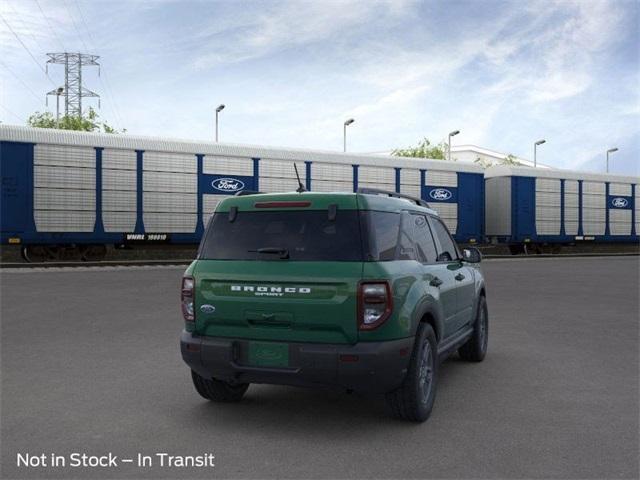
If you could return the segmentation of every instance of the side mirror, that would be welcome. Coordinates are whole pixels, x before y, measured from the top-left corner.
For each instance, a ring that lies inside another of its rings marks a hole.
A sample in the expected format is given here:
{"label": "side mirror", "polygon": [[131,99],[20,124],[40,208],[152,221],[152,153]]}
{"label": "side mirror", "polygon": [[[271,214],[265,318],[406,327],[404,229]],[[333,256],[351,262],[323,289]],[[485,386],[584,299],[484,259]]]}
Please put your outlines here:
{"label": "side mirror", "polygon": [[463,257],[464,261],[471,263],[480,263],[482,259],[482,255],[481,253],[477,248],[473,247],[468,247],[470,248],[465,248],[463,251]]}

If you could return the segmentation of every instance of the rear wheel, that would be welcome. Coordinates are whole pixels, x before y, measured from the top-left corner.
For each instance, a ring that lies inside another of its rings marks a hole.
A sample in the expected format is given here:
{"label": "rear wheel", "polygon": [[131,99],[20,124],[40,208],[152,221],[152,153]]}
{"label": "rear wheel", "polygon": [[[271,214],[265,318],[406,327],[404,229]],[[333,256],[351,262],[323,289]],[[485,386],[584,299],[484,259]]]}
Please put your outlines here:
{"label": "rear wheel", "polygon": [[212,401],[221,402],[239,402],[247,390],[250,384],[230,384],[230,383],[215,379],[208,379],[201,376],[192,370],[191,373],[194,386],[197,392],[204,398]]}
{"label": "rear wheel", "polygon": [[427,324],[421,324],[417,334],[408,371],[403,383],[397,390],[386,394],[386,402],[393,416],[410,421],[423,422],[428,419],[431,413],[435,399],[437,379],[437,341],[432,327]]}
{"label": "rear wheel", "polygon": [[488,311],[485,297],[481,296],[479,300],[473,334],[470,338],[464,345],[460,347],[458,351],[461,358],[468,361],[479,362],[483,360],[487,352],[488,338]]}

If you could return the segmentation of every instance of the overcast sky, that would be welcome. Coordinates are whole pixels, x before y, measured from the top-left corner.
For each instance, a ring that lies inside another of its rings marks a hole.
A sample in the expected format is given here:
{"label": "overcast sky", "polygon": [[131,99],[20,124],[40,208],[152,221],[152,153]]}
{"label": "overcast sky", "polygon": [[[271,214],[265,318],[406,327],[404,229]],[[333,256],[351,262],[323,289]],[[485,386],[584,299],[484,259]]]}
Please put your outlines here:
{"label": "overcast sky", "polygon": [[[376,152],[414,144],[424,136],[438,143],[450,130],[461,129],[457,144],[474,144],[531,159],[533,142],[542,137],[548,141],[538,151],[538,161],[558,167],[604,171],[606,148],[616,146],[621,149],[611,157],[611,172],[640,175],[640,1],[451,1],[431,2],[389,1],[261,1],[255,2],[171,1],[0,0],[0,121],[21,125],[31,112],[45,109],[44,94],[63,82],[63,67],[49,66],[49,80],[41,69],[47,59],[45,52],[78,51],[101,55],[102,75],[99,79],[95,67],[84,70],[85,86],[103,96],[100,115],[117,128],[126,127],[127,133],[211,140],[214,134],[213,110],[220,102],[227,105],[220,118],[221,141],[334,150],[342,149],[342,123],[351,116],[357,121],[349,128],[349,151]],[[50,98],[49,109],[55,112],[55,98]]]}

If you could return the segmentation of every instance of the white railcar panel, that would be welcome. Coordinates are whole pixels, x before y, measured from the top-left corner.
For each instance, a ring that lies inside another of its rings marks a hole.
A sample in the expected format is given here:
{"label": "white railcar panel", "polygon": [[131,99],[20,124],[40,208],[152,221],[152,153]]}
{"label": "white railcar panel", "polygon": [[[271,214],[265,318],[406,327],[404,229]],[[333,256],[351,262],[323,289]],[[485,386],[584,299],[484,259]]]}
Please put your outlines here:
{"label": "white railcar panel", "polygon": [[107,190],[102,192],[102,205],[103,211],[108,211],[135,212],[137,208],[137,200],[135,191],[121,191]]}
{"label": "white railcar panel", "polygon": [[108,149],[104,149],[102,155],[102,169],[136,170],[137,166],[137,155],[135,151],[128,150]]}
{"label": "white railcar panel", "polygon": [[207,217],[215,212],[215,210],[220,202],[225,199],[233,197],[229,195],[211,195],[207,194],[203,196],[203,213],[207,215]]}
{"label": "white railcar panel", "polygon": [[197,195],[193,194],[154,192],[144,192],[143,197],[143,208],[144,212],[168,212],[197,213]]}
{"label": "white railcar panel", "polygon": [[432,202],[429,206],[436,211],[447,227],[452,234],[455,234],[457,230],[457,211],[458,205],[455,203],[436,203]]}
{"label": "white railcar panel", "polygon": [[565,192],[564,198],[565,208],[578,208],[579,206],[579,198],[578,194],[574,193],[567,193]]}
{"label": "white railcar panel", "polygon": [[631,217],[632,211],[629,209],[609,209],[610,231],[610,235],[631,235]]}
{"label": "white railcar panel", "polygon": [[145,151],[143,155],[143,170],[148,171],[186,173],[197,173],[197,159],[195,155],[176,153],[149,151]]}
{"label": "white railcar panel", "polygon": [[384,187],[377,187],[380,188],[384,188],[388,190],[391,185],[395,191],[395,169],[387,167],[375,167],[363,165],[358,166],[358,184],[365,183],[384,185]]}
{"label": "white railcar panel", "polygon": [[536,203],[536,206],[551,206],[556,207],[559,212],[561,200],[561,195],[559,191],[558,192],[536,191],[535,199]]}
{"label": "white railcar panel", "polygon": [[536,219],[536,231],[538,235],[558,235],[560,232],[560,220],[540,220]]}
{"label": "white railcar panel", "polygon": [[[296,178],[277,178],[261,177],[259,181],[259,190],[266,193],[289,192],[294,192],[299,186]],[[304,180],[301,179],[303,183],[304,186]]]}
{"label": "white railcar panel", "polygon": [[577,235],[578,231],[579,222],[575,221],[576,222],[570,221],[565,221],[565,234],[568,235]]}
{"label": "white railcar panel", "polygon": [[37,232],[93,232],[95,224],[95,211],[50,210],[34,210],[34,218]]}
{"label": "white railcar panel", "polygon": [[352,181],[334,181],[312,180],[311,185],[311,191],[322,192],[353,192],[353,185]]}
{"label": "white railcar panel", "polygon": [[34,165],[40,165],[85,168],[95,168],[96,162],[96,152],[94,148],[88,147],[81,147],[57,145],[39,144],[34,145]]}
{"label": "white railcar panel", "polygon": [[[260,184],[262,184],[262,178],[296,178],[296,175],[294,167],[294,162],[270,159],[261,159],[259,163],[259,168]],[[306,177],[306,166],[304,162],[296,162],[297,167],[300,178],[304,185]]]}
{"label": "white railcar panel", "polygon": [[103,224],[105,232],[109,233],[122,232],[134,232],[136,221],[136,212],[107,211],[103,211]]}
{"label": "white railcar panel", "polygon": [[604,235],[605,231],[605,227],[604,222],[592,222],[583,220],[583,233],[585,236],[600,235]]}
{"label": "white railcar panel", "polygon": [[402,168],[401,171],[401,187],[407,185],[420,186],[421,181],[421,177],[420,170],[416,169]]}
{"label": "white railcar panel", "polygon": [[564,189],[565,189],[565,193],[575,193],[577,194],[579,190],[579,186],[578,181],[572,180],[565,180],[565,184]]}
{"label": "white railcar panel", "polygon": [[70,167],[42,166],[34,166],[34,186],[44,188],[81,189],[95,190],[95,169]]}
{"label": "white railcar panel", "polygon": [[108,190],[119,191],[137,191],[137,175],[135,170],[125,170],[103,169],[102,174],[102,183],[103,193]]}
{"label": "white railcar panel", "polygon": [[215,155],[206,155],[203,160],[203,173],[208,174],[234,175],[247,176],[253,176],[253,161],[251,158],[214,156]]}
{"label": "white railcar panel", "polygon": [[583,208],[588,209],[594,208],[597,209],[602,209],[606,208],[606,197],[607,196],[603,195],[583,194]]}
{"label": "white railcar panel", "polygon": [[560,192],[561,188],[561,183],[559,179],[536,178],[535,183],[536,187],[536,191],[545,192]]}
{"label": "white railcar panel", "polygon": [[358,184],[358,188],[367,188],[378,189],[395,192],[395,184],[393,185],[384,183],[368,182],[360,181],[359,179]]}
{"label": "white railcar panel", "polygon": [[410,184],[401,184],[400,189],[401,193],[412,196],[417,198],[421,198],[421,188],[419,184],[418,185]]}
{"label": "white railcar panel", "polygon": [[161,172],[145,171],[143,175],[143,191],[187,193],[197,193],[197,175],[193,174],[188,174]]}
{"label": "white railcar panel", "polygon": [[39,210],[50,210],[95,211],[95,193],[91,190],[59,189],[36,188],[34,191],[34,209]]}
{"label": "white railcar panel", "polygon": [[606,186],[604,182],[596,182],[584,181],[582,185],[583,185],[582,190],[584,194],[598,194],[605,195],[606,191]]}
{"label": "white railcar panel", "polygon": [[457,173],[453,172],[433,170],[426,170],[425,185],[430,186],[458,187],[457,178]]}
{"label": "white railcar panel", "polygon": [[145,232],[152,233],[192,233],[196,230],[197,214],[183,213],[168,213],[144,212],[143,219],[144,220]]}
{"label": "white railcar panel", "polygon": [[611,183],[609,187],[609,191],[610,195],[631,196],[632,192],[631,184]]}
{"label": "white railcar panel", "polygon": [[[314,162],[311,166],[312,187],[315,180],[332,181],[342,181],[352,183],[353,179],[353,167],[350,165],[332,164],[326,163]],[[350,191],[352,191],[351,187]]]}

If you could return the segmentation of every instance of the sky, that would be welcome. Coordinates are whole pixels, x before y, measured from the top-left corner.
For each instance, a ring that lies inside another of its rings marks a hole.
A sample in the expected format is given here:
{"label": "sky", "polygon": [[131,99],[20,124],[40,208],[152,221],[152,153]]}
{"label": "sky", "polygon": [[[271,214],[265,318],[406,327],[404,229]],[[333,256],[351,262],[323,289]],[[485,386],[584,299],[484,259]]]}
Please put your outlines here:
{"label": "sky", "polygon": [[[600,1],[403,1],[200,1],[0,0],[0,122],[21,125],[34,111],[55,111],[55,96],[45,105],[45,93],[63,84],[63,66],[51,64],[45,76],[46,53],[70,51],[100,55],[101,71],[89,66],[83,70],[84,86],[101,95],[100,117],[130,134],[209,140],[214,138],[214,109],[220,103],[227,105],[220,115],[220,142],[342,150],[344,120],[356,119],[348,129],[348,151],[379,152],[414,145],[425,136],[436,143],[446,139],[448,131],[461,130],[453,144],[472,144],[531,159],[534,141],[544,138],[547,142],[538,148],[538,162],[561,168],[604,172],[607,148],[618,147],[619,151],[611,155],[611,173],[640,175],[640,2],[636,0]],[[94,98],[85,103],[97,107]]]}

